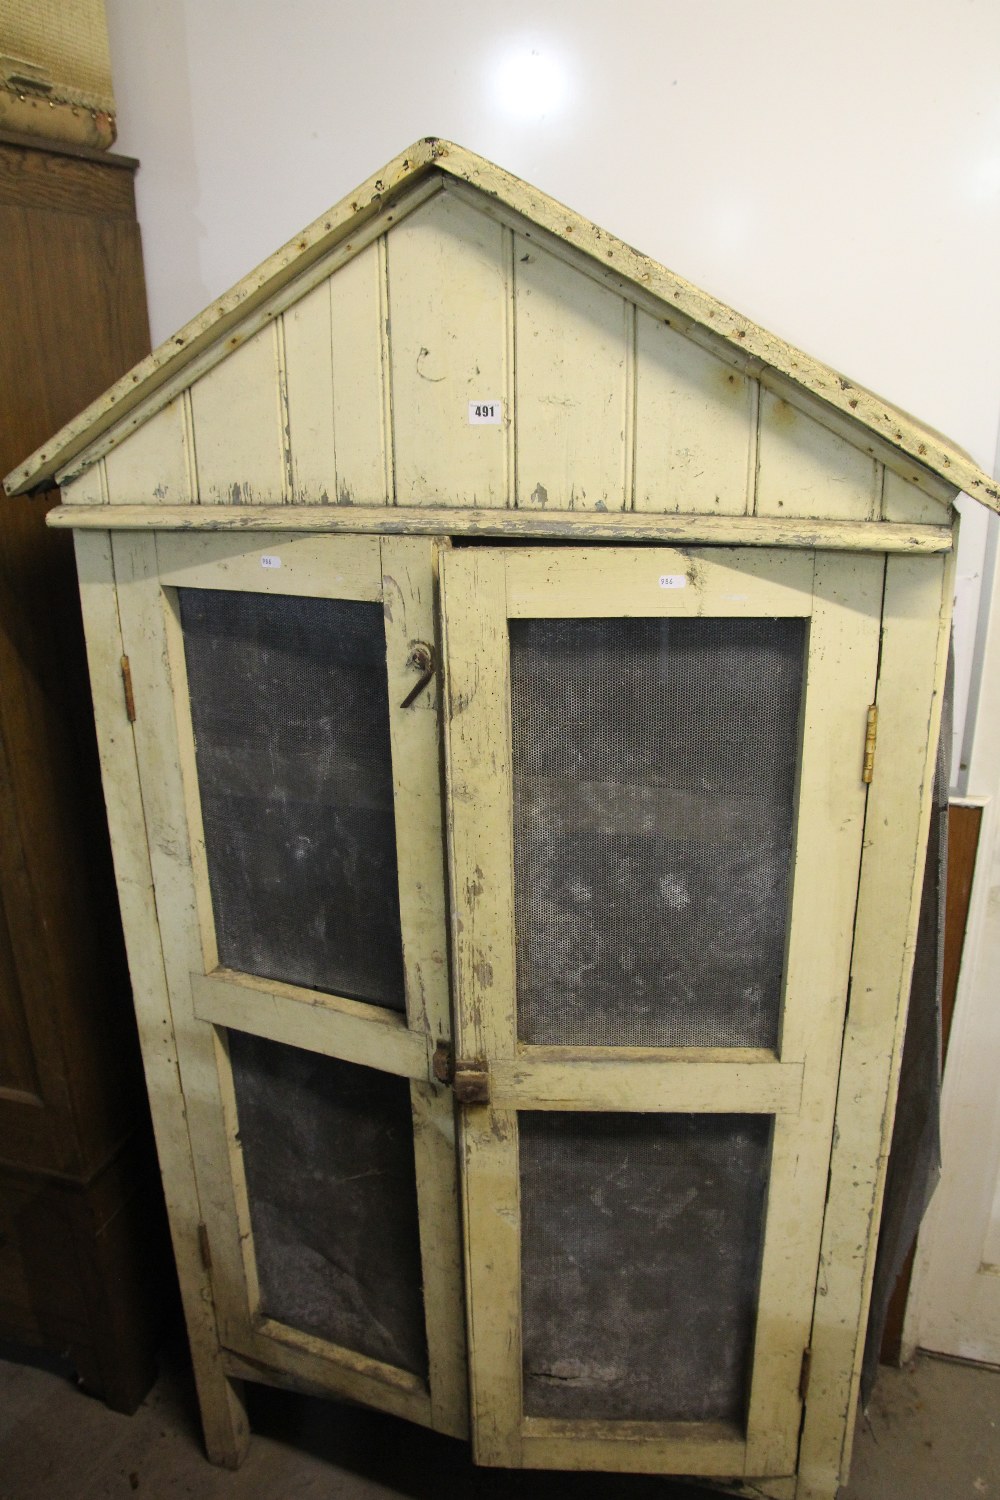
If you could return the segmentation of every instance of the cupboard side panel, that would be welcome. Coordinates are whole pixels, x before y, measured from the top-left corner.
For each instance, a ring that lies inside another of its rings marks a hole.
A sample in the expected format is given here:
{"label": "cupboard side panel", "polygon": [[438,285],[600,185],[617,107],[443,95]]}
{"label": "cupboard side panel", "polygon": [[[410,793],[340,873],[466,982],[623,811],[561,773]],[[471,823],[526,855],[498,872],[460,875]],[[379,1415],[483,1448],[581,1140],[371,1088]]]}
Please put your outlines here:
{"label": "cupboard side panel", "polygon": [[105,797],[144,1066],[208,1454],[212,1461],[235,1469],[247,1452],[249,1430],[239,1386],[226,1376],[221,1359],[211,1276],[204,1266],[199,1248],[198,1225],[203,1222],[184,1098],[180,1085],[176,1040],[158,927],[135,745],[126,710],[121,673],[122,646],[110,534],[77,533],[75,541]]}
{"label": "cupboard side panel", "polygon": [[947,660],[953,556],[932,559],[888,558],[878,695],[879,725],[874,776],[869,790],[852,972],[851,1002],[846,1023],[828,1198],[821,1253],[820,1284],[825,1294],[817,1297],[813,1328],[810,1391],[803,1431],[797,1500],[820,1500],[831,1493],[848,1469],[881,1206],[915,942]]}
{"label": "cupboard side panel", "polygon": [[179,647],[180,624],[168,616],[159,579],[155,537],[118,536],[113,544],[124,650],[129,655],[136,710],[134,732],[162,951],[177,1048],[177,1060],[192,1143],[202,1217],[211,1238],[214,1291],[222,1343],[231,1343],[247,1331],[247,1296],[238,1241],[236,1206],[231,1178],[213,1028],[195,1016],[191,976],[204,970],[187,811],[174,702],[174,665]]}

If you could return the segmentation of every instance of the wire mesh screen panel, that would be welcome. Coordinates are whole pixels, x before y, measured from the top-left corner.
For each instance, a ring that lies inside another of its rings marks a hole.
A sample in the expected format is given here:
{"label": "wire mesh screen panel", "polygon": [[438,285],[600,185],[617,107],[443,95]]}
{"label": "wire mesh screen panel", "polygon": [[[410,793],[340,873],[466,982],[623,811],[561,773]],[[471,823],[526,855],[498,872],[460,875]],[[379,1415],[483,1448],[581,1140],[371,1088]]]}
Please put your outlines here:
{"label": "wire mesh screen panel", "polygon": [[721,1421],[745,1425],[772,1122],[767,1116],[584,1114],[539,1111],[520,1115],[524,1411],[526,1415],[568,1420]]}
{"label": "wire mesh screen panel", "polygon": [[180,588],[179,596],[212,902],[220,962],[231,969],[372,1002],[401,1012],[405,1008],[397,876],[383,615],[378,603]]}
{"label": "wire mesh screen panel", "polygon": [[228,1035],[260,1293],[260,1310],[267,1317],[426,1378],[427,1365],[409,1083],[406,1079],[232,1030]]}
{"label": "wire mesh screen panel", "polygon": [[803,619],[522,619],[510,621],[518,1032],[522,1041],[535,1044],[774,1047],[778,1040],[807,625]]}

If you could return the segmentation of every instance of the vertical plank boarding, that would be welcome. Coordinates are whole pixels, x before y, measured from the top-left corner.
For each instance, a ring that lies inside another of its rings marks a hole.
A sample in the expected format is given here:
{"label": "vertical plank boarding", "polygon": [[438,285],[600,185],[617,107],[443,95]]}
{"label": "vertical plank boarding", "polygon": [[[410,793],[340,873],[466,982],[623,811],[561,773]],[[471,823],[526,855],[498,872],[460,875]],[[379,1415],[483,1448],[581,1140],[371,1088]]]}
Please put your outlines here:
{"label": "vertical plank boarding", "polygon": [[506,387],[506,260],[503,227],[452,195],[442,193],[397,225],[388,235],[388,271],[392,398],[397,501],[401,506],[452,502],[493,508],[506,504],[504,423],[480,425],[469,423],[469,402],[503,400]]}

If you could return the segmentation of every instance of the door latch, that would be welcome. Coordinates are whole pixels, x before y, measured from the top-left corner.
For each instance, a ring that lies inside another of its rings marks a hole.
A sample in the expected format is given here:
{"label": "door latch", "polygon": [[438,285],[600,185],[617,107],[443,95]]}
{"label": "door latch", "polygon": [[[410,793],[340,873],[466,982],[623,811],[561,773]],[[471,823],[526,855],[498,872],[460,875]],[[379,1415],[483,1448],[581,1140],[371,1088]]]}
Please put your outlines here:
{"label": "door latch", "polygon": [[464,1059],[455,1060],[450,1045],[442,1041],[437,1044],[432,1060],[432,1070],[436,1081],[451,1086],[456,1099],[463,1104],[488,1104],[490,1100],[489,1063],[483,1059],[470,1060]]}
{"label": "door latch", "polygon": [[420,672],[420,676],[400,705],[404,709],[409,707],[433,679],[435,668],[435,655],[433,646],[424,642],[415,642],[411,649],[406,664]]}

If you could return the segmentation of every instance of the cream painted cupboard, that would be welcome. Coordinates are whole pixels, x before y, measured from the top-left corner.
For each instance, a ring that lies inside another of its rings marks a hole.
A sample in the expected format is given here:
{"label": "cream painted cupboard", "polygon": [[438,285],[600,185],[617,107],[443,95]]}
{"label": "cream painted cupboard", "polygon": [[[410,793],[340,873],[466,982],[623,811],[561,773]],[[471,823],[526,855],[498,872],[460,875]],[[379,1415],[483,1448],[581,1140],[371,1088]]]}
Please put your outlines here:
{"label": "cream painted cupboard", "polygon": [[236,1466],[249,1442],[240,1383],[252,1379],[350,1398],[470,1440],[481,1464],[672,1473],[775,1500],[830,1500],[845,1475],[918,907],[950,616],[953,496],[963,489],[997,509],[992,482],[947,442],[492,165],[431,139],[395,160],[151,356],[7,480],[21,490],[57,473],[65,500],[53,521],[74,529],[111,830],[149,1086],[210,1458]]}

